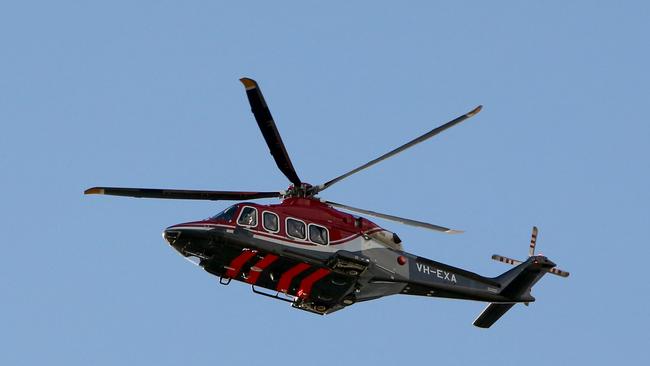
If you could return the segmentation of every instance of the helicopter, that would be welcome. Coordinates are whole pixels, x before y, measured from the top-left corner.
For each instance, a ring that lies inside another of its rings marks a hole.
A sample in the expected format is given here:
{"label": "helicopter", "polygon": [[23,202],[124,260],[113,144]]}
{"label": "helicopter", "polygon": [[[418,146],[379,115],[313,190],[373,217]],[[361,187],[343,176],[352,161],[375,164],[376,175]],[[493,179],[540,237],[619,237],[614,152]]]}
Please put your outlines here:
{"label": "helicopter", "polygon": [[[322,315],[330,314],[358,303],[396,294],[481,301],[489,303],[473,324],[481,328],[489,328],[517,303],[529,304],[535,300],[530,290],[547,273],[567,278],[570,273],[556,268],[556,264],[544,256],[535,254],[538,229],[533,227],[528,258],[521,261],[494,254],[492,259],[515,266],[497,277],[485,277],[478,274],[406,252],[398,235],[357,214],[365,215],[448,234],[457,234],[461,231],[425,222],[354,207],[319,198],[320,193],[348,177],[398,154],[476,115],[481,110],[480,106],[376,158],[320,185],[311,185],[301,180],[296,172],[259,86],[252,78],[241,78],[253,115],[277,166],[291,183],[286,190],[258,192],[105,187],[88,188],[84,193],[144,198],[242,201],[209,218],[170,226],[163,231],[163,237],[173,249],[219,279],[220,284],[227,285],[233,280],[250,285],[254,293],[289,302],[295,308]],[[279,204],[259,204],[250,201],[264,198],[280,198]]]}

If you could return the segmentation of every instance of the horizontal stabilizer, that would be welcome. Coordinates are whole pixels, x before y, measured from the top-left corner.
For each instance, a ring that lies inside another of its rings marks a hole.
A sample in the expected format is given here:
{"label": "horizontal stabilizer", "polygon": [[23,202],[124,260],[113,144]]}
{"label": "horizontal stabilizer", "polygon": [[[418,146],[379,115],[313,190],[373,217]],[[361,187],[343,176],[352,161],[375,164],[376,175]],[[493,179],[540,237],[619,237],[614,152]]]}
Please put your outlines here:
{"label": "horizontal stabilizer", "polygon": [[474,322],[473,325],[482,328],[489,328],[507,312],[511,308],[515,305],[514,303],[504,304],[492,303],[488,305]]}

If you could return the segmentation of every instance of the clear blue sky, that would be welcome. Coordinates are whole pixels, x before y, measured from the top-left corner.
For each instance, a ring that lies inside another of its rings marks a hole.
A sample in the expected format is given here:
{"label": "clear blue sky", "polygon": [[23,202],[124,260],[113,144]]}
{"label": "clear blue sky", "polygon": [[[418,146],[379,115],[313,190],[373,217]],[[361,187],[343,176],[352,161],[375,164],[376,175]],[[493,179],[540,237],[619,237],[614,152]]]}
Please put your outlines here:
{"label": "clear blue sky", "polygon": [[[234,364],[276,365],[285,363],[394,365],[541,364],[648,364],[649,290],[647,279],[649,212],[650,7],[646,1],[444,2],[295,2],[289,5],[204,1],[18,2],[0,4],[0,226],[2,234],[0,264],[0,365]],[[230,203],[142,200],[81,195],[85,187],[100,185],[247,190],[281,190],[289,184],[275,167],[251,114],[239,77],[250,76],[260,83],[300,176],[312,183],[321,183],[483,103],[485,107],[477,117],[391,160],[346,180],[324,194],[327,199],[467,230],[464,235],[450,236],[379,222],[399,233],[409,251],[487,275],[497,275],[509,267],[489,260],[492,253],[525,258],[531,225],[540,226],[539,250],[572,274],[568,281],[548,275],[533,289],[538,301],[529,307],[517,306],[488,331],[470,325],[484,305],[479,303],[397,296],[358,305],[322,318],[252,294],[244,284],[219,285],[216,279],[179,257],[161,238],[161,230],[172,224],[207,217]]]}

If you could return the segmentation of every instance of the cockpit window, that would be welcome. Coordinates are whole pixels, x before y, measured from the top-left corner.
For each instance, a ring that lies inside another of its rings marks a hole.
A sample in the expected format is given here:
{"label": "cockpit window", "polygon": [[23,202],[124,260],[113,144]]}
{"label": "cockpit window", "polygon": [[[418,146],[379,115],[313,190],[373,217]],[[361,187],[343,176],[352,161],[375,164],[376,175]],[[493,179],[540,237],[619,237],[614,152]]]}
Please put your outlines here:
{"label": "cockpit window", "polygon": [[240,215],[238,221],[237,221],[239,225],[252,227],[257,226],[257,209],[247,206],[242,209],[242,210]]}
{"label": "cockpit window", "polygon": [[228,222],[232,221],[234,215],[237,210],[237,205],[234,205],[227,208],[223,211],[216,215],[212,217],[211,216],[211,220],[223,220]]}
{"label": "cockpit window", "polygon": [[279,220],[277,215],[271,212],[266,211],[264,212],[263,213],[263,227],[268,231],[277,233],[279,230]]}
{"label": "cockpit window", "polygon": [[299,239],[306,239],[306,224],[301,221],[291,218],[287,218],[286,223],[286,227],[287,235],[294,238]]}
{"label": "cockpit window", "polygon": [[309,240],[317,244],[323,245],[327,245],[329,241],[327,228],[314,224],[309,224]]}

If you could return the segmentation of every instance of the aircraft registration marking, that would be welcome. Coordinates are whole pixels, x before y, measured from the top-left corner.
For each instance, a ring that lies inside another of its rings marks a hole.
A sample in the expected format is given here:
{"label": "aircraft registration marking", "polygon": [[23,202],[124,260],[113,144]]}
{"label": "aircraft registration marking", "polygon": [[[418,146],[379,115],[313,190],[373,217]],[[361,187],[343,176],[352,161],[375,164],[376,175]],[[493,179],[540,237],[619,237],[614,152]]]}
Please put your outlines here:
{"label": "aircraft registration marking", "polygon": [[457,283],[456,279],[455,274],[431,267],[427,265],[420,263],[416,263],[417,270],[422,273],[427,275],[436,277],[443,280],[455,283]]}

